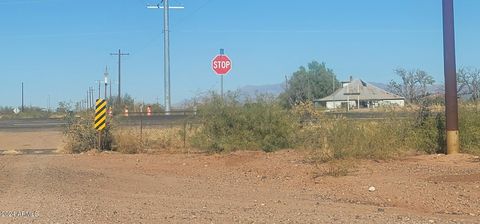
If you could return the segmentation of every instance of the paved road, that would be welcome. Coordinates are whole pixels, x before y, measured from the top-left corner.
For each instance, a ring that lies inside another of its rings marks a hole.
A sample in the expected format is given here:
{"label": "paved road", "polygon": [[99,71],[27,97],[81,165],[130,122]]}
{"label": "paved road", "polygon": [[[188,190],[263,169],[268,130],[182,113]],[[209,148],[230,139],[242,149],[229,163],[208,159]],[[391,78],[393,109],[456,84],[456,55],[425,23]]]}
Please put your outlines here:
{"label": "paved road", "polygon": [[14,120],[0,120],[0,131],[24,131],[42,129],[60,129],[65,125],[65,121],[62,119],[16,119]]}
{"label": "paved road", "polygon": [[[193,115],[177,114],[173,114],[171,115],[158,115],[148,116],[132,115],[128,117],[117,117],[117,122],[122,126],[141,126],[139,125],[148,126],[167,127],[176,124],[182,124],[186,121],[190,122],[194,121]],[[0,131],[20,131],[43,130],[61,130],[66,123],[63,119],[18,119],[14,120],[0,120]],[[361,113],[356,112],[352,113],[327,113],[328,116],[340,116],[352,119],[366,119],[370,120],[379,119],[385,119],[394,116],[398,118],[406,118],[415,116],[415,113],[403,112],[395,113],[395,115],[388,113],[369,112]]]}
{"label": "paved road", "polygon": [[[67,123],[62,119],[58,119],[40,118],[38,119],[24,119],[4,120],[0,120],[0,131],[21,131],[44,130],[61,130]],[[141,124],[145,126],[165,126],[175,124],[181,124],[191,116],[185,115],[155,115],[153,116],[140,116],[118,117],[117,120],[121,126],[138,126]]]}

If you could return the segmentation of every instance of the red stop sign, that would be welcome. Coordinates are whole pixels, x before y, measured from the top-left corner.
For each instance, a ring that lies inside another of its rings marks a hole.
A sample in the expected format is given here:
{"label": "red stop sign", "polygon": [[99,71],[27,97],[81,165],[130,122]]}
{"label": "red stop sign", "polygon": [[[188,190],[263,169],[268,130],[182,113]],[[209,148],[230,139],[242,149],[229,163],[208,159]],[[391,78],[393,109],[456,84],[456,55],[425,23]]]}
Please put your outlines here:
{"label": "red stop sign", "polygon": [[227,55],[217,55],[212,61],[212,68],[218,76],[219,75],[225,75],[230,71],[232,67],[232,63],[230,59]]}

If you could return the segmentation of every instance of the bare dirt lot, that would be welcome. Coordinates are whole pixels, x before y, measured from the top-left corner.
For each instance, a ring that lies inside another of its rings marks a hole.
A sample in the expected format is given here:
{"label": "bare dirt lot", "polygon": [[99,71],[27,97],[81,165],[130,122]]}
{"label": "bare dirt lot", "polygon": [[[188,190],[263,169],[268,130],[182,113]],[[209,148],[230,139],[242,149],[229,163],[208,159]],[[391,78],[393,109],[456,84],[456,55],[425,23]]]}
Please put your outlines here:
{"label": "bare dirt lot", "polygon": [[[0,155],[0,223],[480,223],[480,161],[475,157],[466,155],[448,156],[416,156],[394,161],[357,161],[354,170],[344,177],[334,177],[321,175],[329,169],[327,165],[315,166],[305,161],[305,156],[302,152],[282,151],[277,153],[241,152],[223,155],[183,154],[127,155],[107,153],[88,153],[80,155]],[[34,212],[33,217],[11,217],[11,211],[23,211]],[[373,186],[376,190],[368,191]]]}
{"label": "bare dirt lot", "polygon": [[0,131],[0,155],[3,152],[7,152],[11,154],[15,154],[20,153],[25,150],[44,150],[46,149],[56,151],[61,151],[63,148],[63,135],[61,131]]}

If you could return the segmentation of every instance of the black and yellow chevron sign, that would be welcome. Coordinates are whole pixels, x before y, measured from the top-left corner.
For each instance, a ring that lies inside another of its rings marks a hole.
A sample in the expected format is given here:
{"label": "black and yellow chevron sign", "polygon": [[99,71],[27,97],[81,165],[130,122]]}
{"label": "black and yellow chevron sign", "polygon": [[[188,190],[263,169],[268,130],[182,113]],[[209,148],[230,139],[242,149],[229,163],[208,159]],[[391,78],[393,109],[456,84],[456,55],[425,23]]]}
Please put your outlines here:
{"label": "black and yellow chevron sign", "polygon": [[106,125],[106,116],[107,112],[106,108],[107,102],[103,99],[98,99],[96,100],[95,119],[94,127],[97,131],[101,131],[105,129]]}

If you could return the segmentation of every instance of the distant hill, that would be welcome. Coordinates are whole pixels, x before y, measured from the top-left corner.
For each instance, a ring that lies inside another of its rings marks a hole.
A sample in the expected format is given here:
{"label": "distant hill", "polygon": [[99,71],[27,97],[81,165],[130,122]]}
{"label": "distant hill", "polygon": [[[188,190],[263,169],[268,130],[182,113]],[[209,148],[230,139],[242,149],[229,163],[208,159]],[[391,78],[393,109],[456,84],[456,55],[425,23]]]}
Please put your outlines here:
{"label": "distant hill", "polygon": [[[443,94],[444,92],[444,85],[442,84],[434,84],[434,85],[427,87],[429,92],[432,94]],[[371,83],[370,84],[380,88],[384,90],[389,91],[388,84],[375,82],[368,82],[367,80],[367,83]]]}
{"label": "distant hill", "polygon": [[371,83],[370,84],[380,88],[384,90],[388,91],[388,84],[376,82],[368,82],[367,80],[367,83]]}

